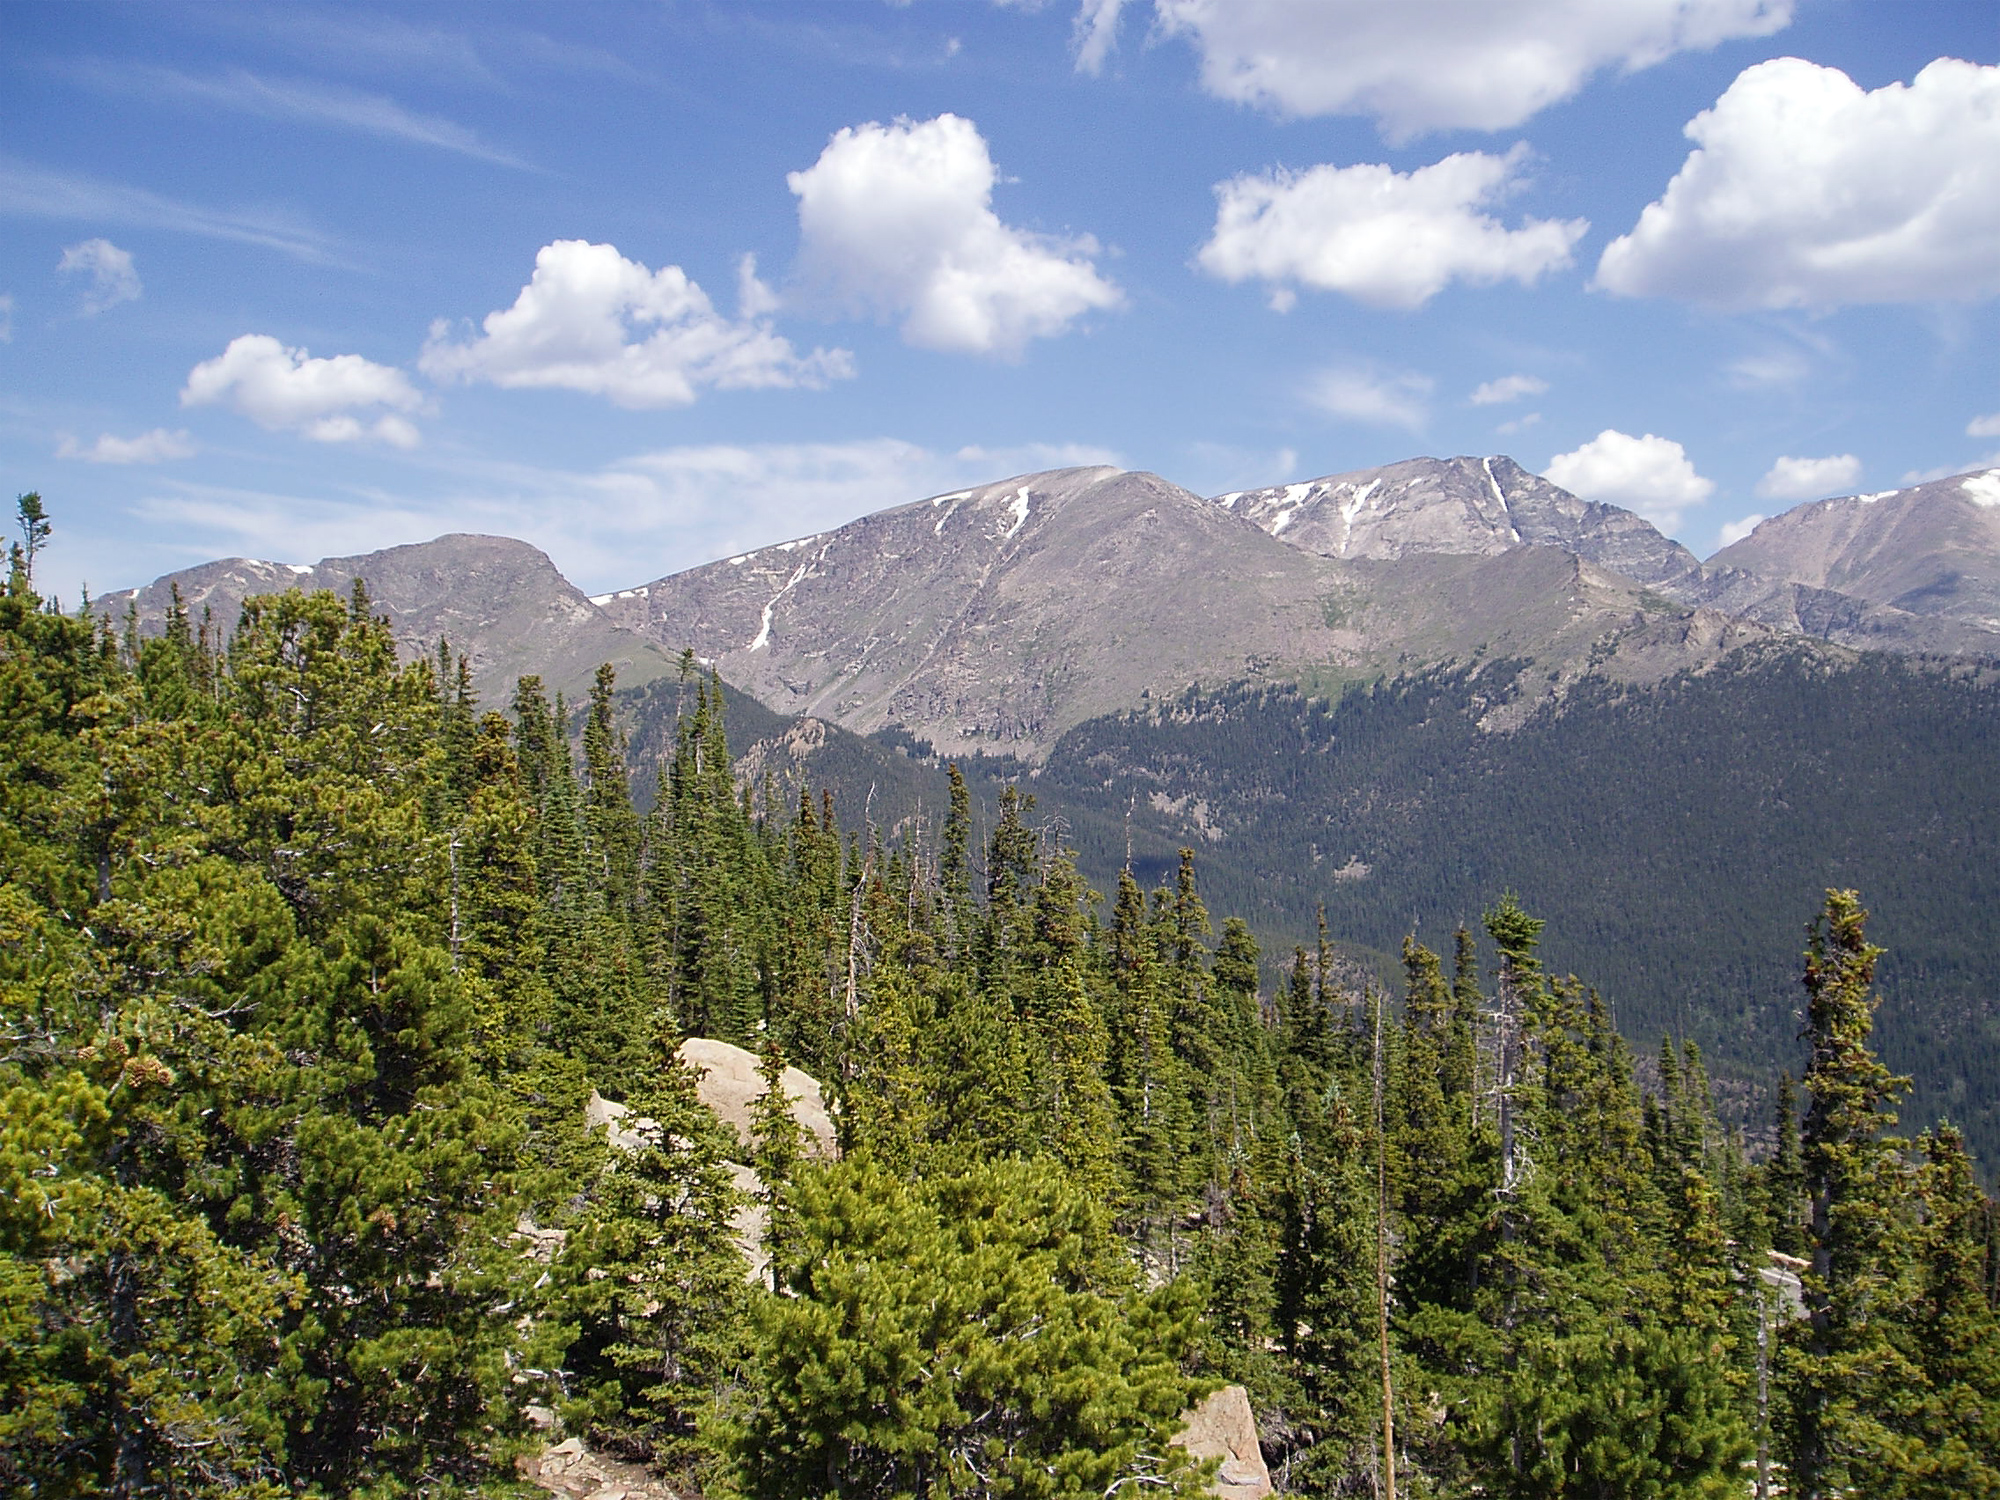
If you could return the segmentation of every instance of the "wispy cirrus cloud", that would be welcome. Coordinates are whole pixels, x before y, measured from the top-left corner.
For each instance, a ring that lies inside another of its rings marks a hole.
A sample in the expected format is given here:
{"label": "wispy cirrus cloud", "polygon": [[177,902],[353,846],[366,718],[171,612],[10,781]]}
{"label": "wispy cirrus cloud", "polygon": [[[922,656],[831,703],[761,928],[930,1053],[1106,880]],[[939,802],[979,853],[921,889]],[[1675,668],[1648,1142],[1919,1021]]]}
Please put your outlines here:
{"label": "wispy cirrus cloud", "polygon": [[1429,417],[1429,399],[1436,383],[1428,376],[1413,371],[1385,372],[1362,364],[1328,367],[1310,377],[1301,391],[1308,404],[1340,419],[1372,425],[1404,427],[1413,431],[1421,429]]}
{"label": "wispy cirrus cloud", "polygon": [[0,158],[0,215],[56,220],[76,220],[153,228],[266,247],[311,263],[335,266],[348,263],[336,244],[326,235],[280,210],[217,210],[174,199],[140,188]]}
{"label": "wispy cirrus cloud", "polygon": [[269,77],[236,67],[216,74],[199,74],[162,66],[91,60],[65,69],[78,81],[100,92],[149,97],[228,110],[261,118],[324,126],[440,149],[510,168],[531,169],[528,163],[481,140],[473,130],[445,118],[413,111],[385,96],[309,79]]}

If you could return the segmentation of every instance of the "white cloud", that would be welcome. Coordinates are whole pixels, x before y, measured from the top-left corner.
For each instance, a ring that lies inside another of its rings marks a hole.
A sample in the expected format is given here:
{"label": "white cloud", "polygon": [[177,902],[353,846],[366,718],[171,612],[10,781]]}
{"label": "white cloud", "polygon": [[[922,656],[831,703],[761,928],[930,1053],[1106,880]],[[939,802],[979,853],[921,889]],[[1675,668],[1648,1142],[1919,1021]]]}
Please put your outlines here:
{"label": "white cloud", "polygon": [[113,465],[148,464],[191,457],[197,450],[187,431],[157,428],[128,439],[109,434],[100,435],[93,443],[85,446],[66,434],[59,439],[57,458]]}
{"label": "white cloud", "polygon": [[635,585],[701,563],[840,525],[868,512],[1024,472],[1075,465],[1121,462],[1117,454],[1092,445],[1053,443],[940,450],[886,437],[827,443],[678,446],[635,455],[599,469],[576,471],[484,462],[442,472],[442,485],[428,496],[374,493],[297,496],[171,482],[140,503],[142,518],[174,527],[189,558],[238,555],[304,560],[357,553],[458,531],[510,535],[543,548],[570,579],[592,593]]}
{"label": "white cloud", "polygon": [[1201,268],[1228,282],[1262,279],[1278,288],[1273,305],[1288,307],[1291,284],[1345,293],[1371,306],[1417,309],[1455,280],[1484,286],[1511,279],[1526,285],[1570,261],[1572,247],[1587,229],[1587,221],[1527,220],[1511,231],[1485,211],[1518,186],[1527,148],[1519,146],[1504,156],[1460,152],[1406,174],[1377,163],[1242,175],[1217,185],[1218,211],[1212,236],[1197,254]]}
{"label": "white cloud", "polygon": [[2000,436],[2000,411],[1992,414],[1978,417],[1969,422],[1966,429],[1967,435],[1977,437],[1993,437]]}
{"label": "white cloud", "polygon": [[1696,147],[1660,198],[1643,211],[1634,229],[1605,248],[1597,272],[1597,285],[1623,295],[1674,297],[1727,309],[1807,307],[1987,298],[2000,293],[2000,118],[2000,68],[1944,58],[1927,65],[1912,82],[1866,92],[1839,70],[1782,57],[1744,70],[1715,104],[1685,127]]}
{"label": "white cloud", "polygon": [[1761,354],[1741,356],[1725,367],[1729,384],[1738,389],[1751,390],[1778,388],[1796,385],[1812,373],[1812,365],[1803,353],[1790,350],[1778,350]]}
{"label": "white cloud", "polygon": [[[805,356],[756,316],[733,322],[716,311],[703,291],[676,265],[654,271],[623,257],[613,245],[573,240],[549,243],[537,253],[534,273],[511,307],[487,314],[480,334],[465,342],[452,342],[444,321],[434,323],[418,366],[433,379],[483,380],[505,388],[562,388],[604,396],[619,406],[636,409],[681,406],[693,402],[701,389],[812,387],[853,374],[852,357],[842,350],[817,350]],[[751,262],[742,292],[747,306],[761,307],[767,302]]]}
{"label": "white cloud", "polygon": [[1852,488],[1861,470],[1860,458],[1850,453],[1821,458],[1779,457],[1755,487],[1756,494],[1762,498],[1800,500],[1816,498]]}
{"label": "white cloud", "polygon": [[1160,30],[1191,39],[1201,56],[1202,84],[1213,95],[1291,116],[1372,115],[1393,140],[1448,128],[1505,129],[1576,93],[1592,75],[1605,68],[1644,69],[1682,51],[1706,49],[1731,38],[1770,35],[1789,23],[1793,0],[1392,0],[1155,0]]}
{"label": "white cloud", "polygon": [[1338,418],[1376,425],[1421,429],[1428,415],[1428,399],[1435,385],[1429,377],[1413,372],[1384,374],[1366,368],[1349,366],[1324,369],[1310,378],[1303,392],[1308,403]]}
{"label": "white cloud", "polygon": [[[344,442],[372,438],[403,449],[417,446],[418,429],[399,413],[419,410],[423,400],[402,370],[350,354],[326,358],[311,358],[305,349],[288,348],[269,335],[245,335],[232,340],[222,355],[194,367],[180,396],[184,406],[224,403],[269,430],[293,430],[315,441]],[[378,407],[391,409],[368,422],[354,413]]]}
{"label": "white cloud", "polygon": [[1470,400],[1473,405],[1506,404],[1527,396],[1544,394],[1549,388],[1548,382],[1542,378],[1526,374],[1511,374],[1481,384],[1471,393]]}
{"label": "white cloud", "polygon": [[1115,43],[1118,20],[1127,0],[1080,0],[1074,31],[1077,71],[1098,75]]}
{"label": "white cloud", "polygon": [[1512,435],[1538,425],[1543,419],[1542,414],[1538,411],[1526,413],[1520,417],[1500,424],[1495,429],[1496,433],[1503,435]]}
{"label": "white cloud", "polygon": [[767,316],[777,311],[782,304],[773,290],[758,277],[755,253],[746,253],[738,261],[738,311],[740,319],[751,320]]}
{"label": "white cloud", "polygon": [[13,325],[14,299],[11,294],[0,294],[0,343],[11,343],[13,336]]}
{"label": "white cloud", "polygon": [[811,168],[787,175],[799,203],[802,276],[843,306],[901,320],[902,338],[913,346],[948,351],[1016,356],[1030,339],[1057,336],[1086,313],[1120,307],[1124,296],[1092,263],[1100,248],[1090,236],[1058,239],[1005,224],[991,208],[997,171],[974,122],[947,113],[924,122],[869,123],[839,130]]}
{"label": "white cloud", "polygon": [[87,274],[92,282],[83,295],[82,308],[87,315],[95,315],[126,301],[139,299],[143,291],[131,254],[101,237],[83,241],[64,250],[58,268],[60,274]]}
{"label": "white cloud", "polygon": [[1718,539],[1721,546],[1726,547],[1746,537],[1766,518],[1760,513],[1751,513],[1735,521],[1725,523],[1719,528]]}
{"label": "white cloud", "polygon": [[1702,504],[1714,490],[1713,482],[1697,473],[1680,443],[1648,433],[1639,438],[1609,428],[1576,450],[1553,457],[1542,474],[1552,482],[1585,499],[1617,505],[1633,510],[1667,533],[1678,525],[1682,511]]}

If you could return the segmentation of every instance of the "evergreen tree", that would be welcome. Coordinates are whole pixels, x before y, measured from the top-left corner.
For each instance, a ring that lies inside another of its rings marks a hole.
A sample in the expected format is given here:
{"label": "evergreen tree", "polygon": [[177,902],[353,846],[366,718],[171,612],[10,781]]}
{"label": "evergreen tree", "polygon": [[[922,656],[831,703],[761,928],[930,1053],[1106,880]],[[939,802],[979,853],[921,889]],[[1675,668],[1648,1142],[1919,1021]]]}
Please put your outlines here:
{"label": "evergreen tree", "polygon": [[1907,1083],[1882,1066],[1868,1046],[1877,1001],[1871,990],[1879,949],[1865,940],[1865,912],[1853,891],[1830,890],[1811,936],[1805,963],[1810,1061],[1804,1080],[1809,1102],[1801,1140],[1812,1264],[1804,1279],[1807,1316],[1790,1337],[1788,1466],[1793,1493],[1807,1500],[1845,1493],[1857,1462],[1866,1471],[1883,1444],[1872,1408],[1885,1383],[1907,1380],[1909,1372],[1888,1339],[1886,1322],[1871,1314],[1897,1297],[1901,1173],[1895,1147],[1881,1135],[1896,1122],[1889,1106]]}
{"label": "evergreen tree", "polygon": [[1133,1290],[1106,1240],[1101,1212],[1046,1166],[1002,1162],[914,1185],[863,1162],[815,1168],[799,1177],[799,1241],[783,1278],[790,1295],[761,1303],[755,1373],[731,1441],[743,1488],[752,1497],[976,1495],[1097,1498],[1136,1485],[1167,1496],[1201,1493],[1203,1471],[1167,1440],[1192,1391],[1175,1362],[1194,1337],[1194,1311],[1183,1290]]}

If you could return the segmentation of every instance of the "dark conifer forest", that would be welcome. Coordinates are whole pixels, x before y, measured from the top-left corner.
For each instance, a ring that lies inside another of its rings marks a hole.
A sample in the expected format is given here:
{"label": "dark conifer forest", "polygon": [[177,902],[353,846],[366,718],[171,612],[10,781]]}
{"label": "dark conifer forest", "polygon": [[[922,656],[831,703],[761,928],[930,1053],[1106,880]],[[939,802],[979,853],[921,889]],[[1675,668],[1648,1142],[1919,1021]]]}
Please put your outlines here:
{"label": "dark conifer forest", "polygon": [[[1754,1149],[1719,1117],[1700,1045],[1671,1041],[1641,1070],[1598,990],[1549,964],[1570,911],[1494,885],[1462,926],[1404,937],[1394,983],[1350,985],[1327,939],[1264,955],[1243,917],[1209,909],[1195,856],[1097,895],[1031,797],[1007,787],[983,821],[957,768],[937,770],[929,818],[892,838],[812,791],[782,799],[732,766],[722,687],[688,661],[638,787],[609,667],[577,706],[524,677],[507,704],[475,703],[452,650],[406,664],[364,592],[255,598],[225,643],[178,612],[156,639],[45,606],[18,551],[0,619],[0,1491],[28,1496],[439,1496],[512,1493],[515,1457],[548,1444],[530,1409],[693,1495],[1131,1497],[1204,1493],[1212,1476],[1169,1441],[1191,1401],[1225,1382],[1247,1387],[1279,1490],[1314,1497],[2000,1496],[2000,1227],[1958,1126],[1897,1114],[1913,1088],[1875,1056],[1876,961],[1898,934],[1845,888],[1802,893],[1778,957],[1798,980],[1796,1067]],[[838,1159],[808,1153],[783,1109],[760,1109],[753,1152],[772,1262],[753,1280],[735,1241],[738,1139],[703,1107],[676,1049],[690,1036],[729,1041],[822,1081],[838,1124]],[[642,1121],[623,1145],[585,1124],[593,1092]],[[1478,876],[1486,827],[1463,821],[1460,867]],[[1729,899],[1694,879],[1671,902]]]}

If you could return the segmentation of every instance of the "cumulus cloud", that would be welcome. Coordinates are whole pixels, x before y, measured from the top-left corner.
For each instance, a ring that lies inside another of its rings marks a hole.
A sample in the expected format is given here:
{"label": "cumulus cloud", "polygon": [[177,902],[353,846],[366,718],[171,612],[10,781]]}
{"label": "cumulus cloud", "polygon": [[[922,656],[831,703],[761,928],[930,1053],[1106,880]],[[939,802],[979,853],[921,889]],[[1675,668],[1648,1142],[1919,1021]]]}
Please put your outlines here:
{"label": "cumulus cloud", "polygon": [[88,315],[95,315],[124,302],[138,299],[143,291],[131,254],[103,238],[93,238],[65,248],[58,266],[59,272],[66,275],[86,275],[91,279],[82,299],[82,310]]}
{"label": "cumulus cloud", "polygon": [[1804,500],[1852,489],[1861,469],[1860,459],[1850,453],[1820,458],[1780,456],[1756,486],[1755,493],[1762,498]]}
{"label": "cumulus cloud", "polygon": [[2000,68],[1939,58],[1911,82],[1866,92],[1840,70],[1783,57],[1748,68],[1685,131],[1697,145],[1660,198],[1645,208],[1633,230],[1605,247],[1596,284],[1622,295],[1673,297],[1725,309],[1827,307],[1849,304],[1982,299],[2000,292],[2000,125]]}
{"label": "cumulus cloud", "polygon": [[105,433],[88,445],[81,444],[74,437],[65,435],[59,439],[57,458],[113,465],[150,464],[191,457],[197,450],[187,431],[157,428],[132,438],[122,438]]}
{"label": "cumulus cloud", "polygon": [[1295,285],[1342,292],[1375,307],[1417,309],[1455,280],[1483,286],[1511,279],[1526,285],[1570,261],[1572,248],[1588,227],[1587,222],[1526,219],[1519,229],[1508,229],[1486,210],[1519,186],[1527,148],[1519,146],[1505,155],[1459,153],[1405,174],[1376,163],[1241,175],[1217,185],[1218,211],[1212,235],[1196,257],[1205,271],[1230,282],[1257,278],[1275,286],[1274,306],[1289,307]]}
{"label": "cumulus cloud", "polygon": [[[287,348],[270,335],[245,335],[232,340],[222,355],[194,367],[179,398],[184,406],[225,404],[267,429],[295,431],[314,441],[343,442],[373,439],[401,448],[415,447],[420,439],[416,427],[401,414],[419,410],[423,400],[402,370],[351,354],[315,359],[304,348]],[[388,411],[367,417],[358,414],[385,407]]]}
{"label": "cumulus cloud", "polygon": [[1481,384],[1471,393],[1470,400],[1473,405],[1507,404],[1525,397],[1546,393],[1549,388],[1547,380],[1529,374],[1510,374]]}
{"label": "cumulus cloud", "polygon": [[1697,473],[1681,444],[1649,433],[1636,437],[1608,428],[1576,450],[1553,457],[1542,474],[1552,482],[1585,499],[1621,506],[1637,513],[1669,533],[1679,524],[1682,512],[1704,502],[1714,490],[1713,482]]}
{"label": "cumulus cloud", "polygon": [[1992,414],[1974,418],[1966,428],[1967,435],[1977,437],[2000,437],[2000,411]]}
{"label": "cumulus cloud", "polygon": [[1309,379],[1303,392],[1308,403],[1335,417],[1375,425],[1420,429],[1428,416],[1428,401],[1435,384],[1429,377],[1414,372],[1384,373],[1357,366],[1324,369]]}
{"label": "cumulus cloud", "polygon": [[740,293],[750,315],[734,321],[719,314],[701,288],[676,265],[654,271],[621,255],[613,245],[555,241],[538,251],[534,271],[511,307],[488,313],[477,336],[453,342],[447,322],[434,323],[418,366],[435,380],[481,380],[506,388],[561,388],[604,396],[619,406],[637,409],[688,405],[702,389],[816,387],[853,373],[852,357],[843,350],[817,350],[803,357],[760,316],[771,302],[750,261]]}
{"label": "cumulus cloud", "polygon": [[985,141],[972,121],[947,113],[923,122],[869,123],[837,131],[813,167],[787,175],[798,201],[801,277],[839,305],[900,321],[902,336],[911,345],[950,352],[1016,356],[1030,340],[1062,334],[1082,315],[1122,306],[1123,295],[1092,263],[1099,245],[1088,235],[1066,238],[1038,234],[1003,223],[991,206],[997,172]]}
{"label": "cumulus cloud", "polygon": [[1371,115],[1393,140],[1449,128],[1506,129],[1576,92],[1603,68],[1644,69],[1682,51],[1707,49],[1727,39],[1771,35],[1790,22],[1791,0],[1394,0],[1155,0],[1161,30],[1189,39],[1200,54],[1202,84],[1212,95],[1296,117],[1338,114]]}
{"label": "cumulus cloud", "polygon": [[1727,547],[1749,535],[1766,517],[1759,513],[1751,513],[1735,521],[1725,523],[1719,528],[1718,539],[1721,546]]}

